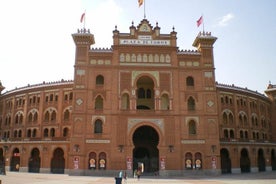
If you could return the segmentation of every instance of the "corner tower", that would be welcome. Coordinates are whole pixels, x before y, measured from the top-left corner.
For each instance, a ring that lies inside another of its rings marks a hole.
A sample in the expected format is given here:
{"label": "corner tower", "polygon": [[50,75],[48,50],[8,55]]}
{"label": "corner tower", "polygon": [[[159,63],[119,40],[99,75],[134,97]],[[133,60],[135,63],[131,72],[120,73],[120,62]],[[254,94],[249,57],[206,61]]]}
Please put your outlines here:
{"label": "corner tower", "polygon": [[85,29],[78,30],[77,33],[72,34],[72,36],[76,46],[75,55],[74,78],[73,94],[72,115],[71,141],[69,156],[69,162],[75,164],[69,164],[69,169],[73,169],[77,167],[79,168],[83,168],[84,161],[83,157],[85,149],[84,148],[85,141],[84,134],[86,128],[87,116],[87,104],[88,94],[87,90],[89,82],[87,66],[89,62],[89,56],[90,46],[95,43],[94,35],[90,33],[90,29]]}

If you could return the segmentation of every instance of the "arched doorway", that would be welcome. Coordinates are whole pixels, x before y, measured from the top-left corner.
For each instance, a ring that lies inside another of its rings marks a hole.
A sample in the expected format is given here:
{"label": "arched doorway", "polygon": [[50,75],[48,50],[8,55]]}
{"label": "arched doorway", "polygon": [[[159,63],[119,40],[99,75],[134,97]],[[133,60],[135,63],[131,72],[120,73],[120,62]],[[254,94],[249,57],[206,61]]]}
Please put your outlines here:
{"label": "arched doorway", "polygon": [[231,172],[231,160],[229,156],[229,153],[227,149],[223,148],[223,150],[222,148],[220,152],[221,158],[221,170],[222,174],[232,173]]}
{"label": "arched doorway", "polygon": [[39,173],[40,171],[40,164],[41,160],[40,157],[40,152],[38,148],[34,148],[31,152],[31,156],[30,156],[28,165],[29,171],[30,172],[35,173]]}
{"label": "arched doorway", "polygon": [[53,156],[51,162],[51,172],[55,174],[64,174],[65,165],[64,152],[61,148],[56,148],[54,151]]}
{"label": "arched doorway", "polygon": [[2,148],[0,148],[0,174],[5,174],[5,163],[4,152]]}
{"label": "arched doorway", "polygon": [[250,172],[250,161],[247,149],[243,148],[241,151],[240,161],[240,165],[241,171],[242,173],[246,173]]}
{"label": "arched doorway", "polygon": [[259,149],[258,152],[258,166],[259,172],[264,171],[265,171],[266,164],[265,161],[263,149]]}
{"label": "arched doorway", "polygon": [[13,151],[12,157],[11,158],[10,167],[10,171],[17,171],[18,173],[20,166],[20,155],[18,147],[17,149],[16,147]]}
{"label": "arched doorway", "polygon": [[135,147],[133,151],[133,169],[136,170],[138,169],[138,165],[142,164],[144,169],[144,173],[153,173],[159,170],[159,151],[157,148],[157,146],[159,142],[159,138],[158,134],[155,129],[150,126],[142,126],[138,128],[137,129],[133,135],[133,142]]}
{"label": "arched doorway", "polygon": [[271,151],[271,160],[272,170],[276,170],[276,158],[275,151],[273,148]]}

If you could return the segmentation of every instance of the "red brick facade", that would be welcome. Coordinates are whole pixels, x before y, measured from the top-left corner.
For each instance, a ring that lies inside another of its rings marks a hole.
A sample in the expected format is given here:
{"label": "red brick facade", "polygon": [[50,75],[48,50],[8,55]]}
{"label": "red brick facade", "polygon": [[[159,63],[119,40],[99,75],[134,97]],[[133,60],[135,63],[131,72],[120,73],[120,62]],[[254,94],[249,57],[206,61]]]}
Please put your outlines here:
{"label": "red brick facade", "polygon": [[45,83],[8,91],[0,96],[0,112],[1,134],[0,151],[7,168],[14,171],[65,173],[82,175],[105,174],[112,174],[121,170],[127,170],[130,174],[134,170],[143,168],[144,173],[166,175],[182,175],[193,171],[210,173],[251,172],[275,169],[275,138],[272,133],[275,132],[275,103],[275,86],[267,90],[268,97],[246,89],[215,83],[215,76],[213,54],[213,45],[217,38],[207,32],[199,33],[193,44],[197,49],[193,51],[178,50],[176,39],[177,33],[173,30],[168,34],[161,34],[157,23],[154,28],[145,18],[136,28],[132,23],[129,33],[120,33],[116,27],[113,33],[113,44],[111,49],[101,49],[93,48],[94,36],[89,30],[83,29],[72,35],[74,41],[76,45],[76,52],[73,81],[62,81],[55,83]]}

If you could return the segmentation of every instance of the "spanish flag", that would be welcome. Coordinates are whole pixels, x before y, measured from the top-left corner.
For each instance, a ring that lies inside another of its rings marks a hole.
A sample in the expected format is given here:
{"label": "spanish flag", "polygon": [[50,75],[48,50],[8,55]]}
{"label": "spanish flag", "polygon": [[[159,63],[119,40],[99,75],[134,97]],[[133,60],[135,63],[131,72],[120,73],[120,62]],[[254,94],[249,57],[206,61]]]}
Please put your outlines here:
{"label": "spanish flag", "polygon": [[84,21],[85,17],[85,11],[81,16],[80,22],[82,23]]}
{"label": "spanish flag", "polygon": [[203,22],[203,16],[201,16],[197,21],[197,27],[199,27]]}
{"label": "spanish flag", "polygon": [[138,0],[139,7],[142,6],[142,5],[144,1],[145,0]]}

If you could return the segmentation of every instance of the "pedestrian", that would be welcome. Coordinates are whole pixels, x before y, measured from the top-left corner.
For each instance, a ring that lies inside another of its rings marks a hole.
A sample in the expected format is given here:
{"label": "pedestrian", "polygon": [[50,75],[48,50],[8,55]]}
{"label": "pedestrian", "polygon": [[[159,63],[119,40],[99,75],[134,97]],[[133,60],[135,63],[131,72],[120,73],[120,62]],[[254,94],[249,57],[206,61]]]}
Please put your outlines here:
{"label": "pedestrian", "polygon": [[123,174],[124,182],[126,184],[127,184],[127,174],[125,170],[124,172],[124,176]]}
{"label": "pedestrian", "polygon": [[137,175],[138,180],[140,180],[141,172],[140,168],[139,170],[138,168]]}

